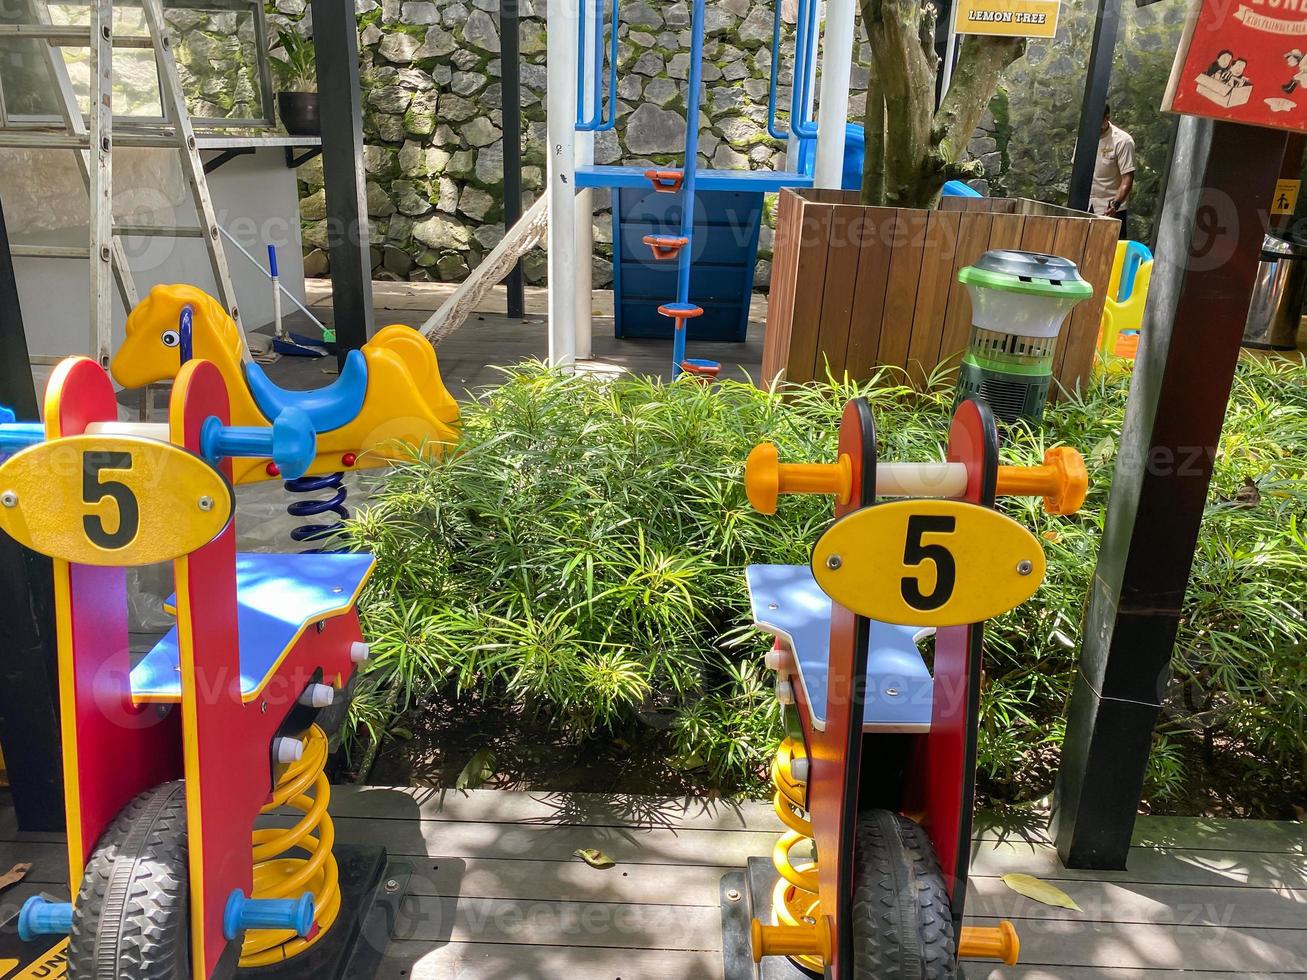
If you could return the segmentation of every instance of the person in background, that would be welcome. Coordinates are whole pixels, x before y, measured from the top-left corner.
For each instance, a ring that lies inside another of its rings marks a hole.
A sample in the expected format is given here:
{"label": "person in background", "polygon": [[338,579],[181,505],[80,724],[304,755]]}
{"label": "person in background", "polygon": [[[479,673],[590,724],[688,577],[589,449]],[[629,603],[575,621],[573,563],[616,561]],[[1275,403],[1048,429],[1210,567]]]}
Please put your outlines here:
{"label": "person in background", "polygon": [[1118,218],[1121,223],[1120,238],[1127,239],[1127,201],[1133,185],[1136,168],[1134,140],[1129,134],[1111,122],[1110,105],[1105,107],[1089,202],[1089,210],[1094,214]]}

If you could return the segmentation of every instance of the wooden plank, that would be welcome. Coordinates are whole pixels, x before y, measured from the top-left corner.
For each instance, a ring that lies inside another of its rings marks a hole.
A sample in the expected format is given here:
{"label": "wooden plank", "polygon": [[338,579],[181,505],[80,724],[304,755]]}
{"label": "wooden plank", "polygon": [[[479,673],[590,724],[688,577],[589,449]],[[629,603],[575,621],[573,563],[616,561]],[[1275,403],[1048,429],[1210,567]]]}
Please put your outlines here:
{"label": "wooden plank", "polygon": [[[1086,238],[1094,222],[1087,220],[1067,220],[1059,222],[1054,242],[1051,249],[1052,254],[1066,258],[1074,262],[1084,278],[1083,265],[1086,249]],[[1094,302],[1092,297],[1087,300],[1082,300],[1067,318],[1059,333],[1052,362],[1053,375],[1056,380],[1070,338],[1075,332],[1077,323],[1083,323],[1083,307]],[[1055,383],[1049,397],[1056,397],[1057,387]]]}
{"label": "wooden plank", "polygon": [[618,947],[633,951],[654,950],[720,950],[721,936],[720,908],[646,904],[563,901],[532,901],[412,896],[405,901],[397,934],[408,940],[433,942],[446,941],[571,947],[568,951],[588,947]]}
{"label": "wooden plank", "polygon": [[893,241],[877,358],[880,363],[906,369],[917,294],[917,288],[925,251],[924,245],[930,211],[903,209],[899,214]]}
{"label": "wooden plank", "polygon": [[923,387],[937,366],[958,243],[961,218],[960,214],[932,211],[928,216],[921,270],[907,354],[907,368],[914,384]]}
{"label": "wooden plank", "polygon": [[971,327],[971,303],[966,287],[957,280],[958,271],[974,263],[989,247],[993,217],[990,213],[971,213],[964,215],[959,228],[959,234],[953,267],[951,271],[946,313],[937,358],[940,363],[947,363],[949,372],[955,375],[960,363],[960,357],[968,343]]}
{"label": "wooden plank", "polygon": [[1060,880],[1056,883],[1081,906],[1082,912],[1050,907],[1018,895],[996,877],[972,877],[967,899],[967,912],[971,915],[1036,921],[1059,920],[1218,927],[1303,929],[1307,922],[1307,890],[1266,888],[1259,889],[1144,883],[1125,884],[1087,880]]}
{"label": "wooden plank", "polygon": [[335,821],[337,838],[345,842],[378,844],[399,855],[571,861],[577,848],[599,848],[619,863],[719,866],[743,867],[748,857],[769,854],[776,840],[776,833],[748,831],[727,832],[609,827],[557,826],[435,821],[382,821],[341,817]]}
{"label": "wooden plank", "polygon": [[1032,215],[1026,217],[1021,239],[1021,249],[1027,251],[1050,253],[1053,248],[1060,222],[1052,218]]}
{"label": "wooden plank", "polygon": [[[1198,964],[1210,969],[1237,971],[1241,977],[1249,971],[1287,972],[1307,970],[1307,933],[1296,930],[1272,929],[1229,929],[1217,927],[1110,923],[1056,920],[1026,924],[1022,936],[1022,962],[1028,966],[1070,964],[1089,967],[1144,968],[1179,970]],[[978,917],[971,923],[984,926],[997,925],[998,919]]]}
{"label": "wooden plank", "polygon": [[860,207],[838,206],[832,208],[827,233],[827,261],[818,327],[817,347],[814,364],[814,378],[824,381],[829,371],[838,381],[845,376],[850,331],[853,325],[851,319],[860,253],[865,211]]}
{"label": "wooden plank", "polygon": [[809,204],[804,207],[798,229],[799,248],[791,318],[790,340],[786,361],[786,380],[802,384],[815,379],[819,320],[826,275],[829,228],[834,206],[822,204]]}
{"label": "wooden plank", "polygon": [[733,868],[704,866],[621,864],[606,870],[595,870],[576,858],[566,862],[441,857],[422,862],[415,861],[410,893],[426,896],[535,900],[551,900],[564,896],[573,901],[635,903],[652,901],[669,905],[709,906],[718,903],[720,878]]}
{"label": "wooden plank", "polygon": [[[1212,850],[1253,853],[1266,852],[1303,856],[1307,855],[1307,836],[1300,822],[1148,815],[1139,817],[1136,821],[1132,837],[1133,844],[1153,849],[1182,848],[1188,850]],[[1029,822],[1014,825],[1004,816],[983,811],[977,811],[974,839],[988,841],[1000,840],[1021,843],[1051,845],[1046,815],[1033,813]]]}
{"label": "wooden plank", "polygon": [[772,265],[772,279],[770,284],[767,323],[765,331],[761,381],[768,384],[779,373],[785,370],[793,324],[793,309],[799,228],[805,203],[804,199],[789,190],[783,190],[779,196],[775,242]]}
{"label": "wooden plank", "polygon": [[1088,877],[1107,882],[1169,883],[1189,885],[1300,889],[1307,888],[1307,865],[1289,854],[1247,853],[1179,848],[1131,847],[1125,870],[1086,873],[1069,871],[1062,866],[1054,849],[1047,845],[1009,842],[984,841],[973,845],[972,876],[994,876],[1012,872],[1021,872],[1052,880],[1075,880]]}
{"label": "wooden plank", "polygon": [[1048,966],[1033,966],[1021,964],[1011,967],[1001,965],[968,961],[966,965],[966,980],[1174,980],[1264,980],[1283,980],[1307,975],[1295,973],[1267,973],[1263,972],[1190,970],[1176,971],[1163,968]]}
{"label": "wooden plank", "polygon": [[994,214],[991,224],[990,242],[988,246],[989,250],[1008,249],[1018,249],[1022,247],[1022,238],[1025,221],[1024,216],[1004,214]]}
{"label": "wooden plank", "polygon": [[462,790],[369,786],[333,786],[330,812],[336,817],[551,824],[640,828],[783,831],[770,803],[644,796],[492,790]]}
{"label": "wooden plank", "polygon": [[850,334],[846,360],[847,369],[852,379],[867,380],[874,372],[883,328],[883,313],[891,256],[891,243],[896,240],[899,211],[889,208],[865,208],[852,309],[850,315]]}
{"label": "wooden plank", "polygon": [[405,940],[391,942],[376,977],[415,980],[594,980],[720,980],[723,972],[722,956],[718,950],[683,951],[644,950],[636,962],[629,949],[607,946],[573,947],[482,943],[446,942],[438,944]]}
{"label": "wooden plank", "polygon": [[1086,240],[1078,264],[1081,276],[1094,285],[1094,296],[1080,304],[1071,317],[1054,362],[1054,374],[1059,384],[1069,392],[1081,386],[1092,370],[1103,307],[1120,229],[1112,224],[1116,219],[1084,221],[1087,226]]}

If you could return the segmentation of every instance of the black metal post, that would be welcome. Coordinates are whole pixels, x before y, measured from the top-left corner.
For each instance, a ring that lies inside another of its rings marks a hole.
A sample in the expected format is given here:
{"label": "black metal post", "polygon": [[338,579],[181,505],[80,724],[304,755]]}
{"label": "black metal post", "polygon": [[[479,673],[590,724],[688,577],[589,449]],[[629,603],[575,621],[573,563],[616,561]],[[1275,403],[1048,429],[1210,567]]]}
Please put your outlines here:
{"label": "black metal post", "polygon": [[1124,869],[1183,604],[1259,259],[1266,218],[1287,139],[1282,132],[1184,116],[1178,129],[1150,293],[1083,634],[1079,668],[1053,804],[1053,838],[1064,863],[1072,868]]}
{"label": "black metal post", "polygon": [[[57,700],[56,660],[57,652],[51,560],[26,549],[6,535],[0,533],[0,622],[4,622],[5,642],[0,661],[0,738],[19,826],[22,830],[51,831],[63,829],[64,816]],[[2,205],[0,205],[0,403],[13,410],[19,420],[39,421],[38,406]]]}
{"label": "black metal post", "polygon": [[334,320],[341,364],[349,350],[360,348],[374,329],[370,250],[363,157],[363,142],[357,25],[354,4],[337,0],[312,0],[312,15],[321,108],[321,132]]}
{"label": "black metal post", "polygon": [[[504,136],[503,168],[504,184],[504,224],[506,232],[520,219],[522,212],[521,172],[522,164],[521,90],[520,86],[521,72],[518,0],[500,0],[501,34],[501,53],[502,125]],[[523,266],[520,258],[506,278],[508,318],[521,319],[525,314]]]}
{"label": "black metal post", "polygon": [[1098,0],[1096,17],[1088,65],[1068,195],[1068,207],[1087,211],[1104,113],[1107,103],[1108,90],[1121,16],[1120,7],[1122,0]]}

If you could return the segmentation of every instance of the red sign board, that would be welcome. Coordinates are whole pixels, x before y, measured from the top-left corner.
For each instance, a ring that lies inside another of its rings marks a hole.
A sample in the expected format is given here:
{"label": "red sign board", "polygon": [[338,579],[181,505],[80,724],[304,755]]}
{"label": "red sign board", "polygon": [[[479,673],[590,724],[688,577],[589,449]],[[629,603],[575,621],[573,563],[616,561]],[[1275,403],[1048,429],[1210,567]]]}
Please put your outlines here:
{"label": "red sign board", "polygon": [[1172,72],[1162,108],[1166,110],[1279,129],[1307,132],[1307,0],[1200,0],[1191,11]]}

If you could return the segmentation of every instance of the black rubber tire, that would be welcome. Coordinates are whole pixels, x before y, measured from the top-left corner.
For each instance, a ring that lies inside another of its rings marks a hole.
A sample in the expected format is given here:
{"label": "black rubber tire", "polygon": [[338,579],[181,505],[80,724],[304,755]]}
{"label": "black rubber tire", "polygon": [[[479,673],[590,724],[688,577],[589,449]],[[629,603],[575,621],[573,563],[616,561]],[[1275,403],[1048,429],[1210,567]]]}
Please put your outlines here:
{"label": "black rubber tire", "polygon": [[187,833],[184,782],[175,780],[145,792],[125,806],[98,842],[87,865],[76,902],[68,952],[69,980],[186,980],[190,975],[190,941],[188,895]]}
{"label": "black rubber tire", "polygon": [[916,823],[888,810],[871,810],[860,814],[856,834],[853,906],[854,980],[957,980],[960,976],[956,953],[956,938],[948,895],[936,855],[924,830]]}

